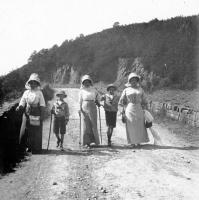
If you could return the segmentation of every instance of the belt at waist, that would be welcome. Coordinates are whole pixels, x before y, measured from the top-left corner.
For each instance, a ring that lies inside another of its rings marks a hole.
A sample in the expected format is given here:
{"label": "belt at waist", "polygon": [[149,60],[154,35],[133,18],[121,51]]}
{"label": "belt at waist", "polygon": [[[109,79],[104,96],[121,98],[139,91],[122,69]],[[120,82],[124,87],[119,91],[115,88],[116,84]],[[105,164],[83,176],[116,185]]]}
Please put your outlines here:
{"label": "belt at waist", "polygon": [[39,105],[37,104],[29,104],[29,106],[33,108],[37,108],[38,107],[39,109]]}
{"label": "belt at waist", "polygon": [[94,102],[96,100],[82,100],[85,101],[93,101]]}

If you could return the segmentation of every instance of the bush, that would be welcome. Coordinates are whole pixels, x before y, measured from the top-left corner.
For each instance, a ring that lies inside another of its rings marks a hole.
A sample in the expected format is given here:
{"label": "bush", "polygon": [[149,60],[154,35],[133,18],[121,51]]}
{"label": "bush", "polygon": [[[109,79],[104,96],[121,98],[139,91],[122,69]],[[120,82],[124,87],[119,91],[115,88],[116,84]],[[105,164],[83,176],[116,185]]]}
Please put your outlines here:
{"label": "bush", "polygon": [[170,81],[168,77],[160,79],[159,84],[158,88],[159,86],[159,88],[168,87],[170,83]]}
{"label": "bush", "polygon": [[49,102],[48,101],[53,99],[54,95],[54,93],[55,91],[51,88],[49,84],[45,84],[43,87],[42,91],[44,96],[45,102]]}

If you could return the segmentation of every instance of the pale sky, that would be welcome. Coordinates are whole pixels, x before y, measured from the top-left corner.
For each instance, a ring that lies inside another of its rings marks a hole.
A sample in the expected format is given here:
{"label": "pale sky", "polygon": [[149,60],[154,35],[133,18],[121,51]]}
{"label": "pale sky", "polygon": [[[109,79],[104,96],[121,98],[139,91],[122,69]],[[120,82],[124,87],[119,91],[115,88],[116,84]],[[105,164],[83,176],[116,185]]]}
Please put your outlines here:
{"label": "pale sky", "polygon": [[38,51],[44,48],[50,48],[55,44],[60,45],[65,39],[74,39],[81,34],[88,35],[112,27],[113,23],[117,21],[122,25],[140,22],[147,22],[155,18],[162,19],[166,19],[177,16],[187,16],[199,14],[199,0],[0,0],[0,75],[4,75],[13,70],[27,63],[27,59],[34,50]]}

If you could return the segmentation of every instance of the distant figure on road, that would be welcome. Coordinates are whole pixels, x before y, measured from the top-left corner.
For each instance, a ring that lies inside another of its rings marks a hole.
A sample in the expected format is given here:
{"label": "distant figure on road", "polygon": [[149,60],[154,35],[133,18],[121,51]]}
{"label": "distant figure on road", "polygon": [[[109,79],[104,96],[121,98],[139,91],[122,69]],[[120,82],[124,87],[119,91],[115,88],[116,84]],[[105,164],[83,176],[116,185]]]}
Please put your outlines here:
{"label": "distant figure on road", "polygon": [[118,103],[119,99],[115,92],[117,89],[116,85],[110,84],[107,87],[107,94],[106,94],[101,97],[101,101],[103,101],[103,105],[105,112],[106,122],[107,128],[108,126],[107,134],[108,142],[108,146],[111,146],[111,139],[113,131],[113,130],[116,126],[117,115],[118,107]]}
{"label": "distant figure on road", "polygon": [[145,126],[144,114],[143,110],[147,105],[147,103],[143,89],[141,88],[139,83],[140,81],[140,77],[135,73],[130,73],[128,79],[128,83],[125,85],[126,87],[123,91],[119,101],[119,108],[121,111],[121,115],[123,111],[124,113],[125,111],[126,125],[127,142],[133,146],[138,145],[140,145],[140,143],[144,143],[149,141],[148,135]]}
{"label": "distant figure on road", "polygon": [[26,130],[28,134],[29,146],[30,150],[34,153],[38,153],[42,148],[42,125],[45,102],[43,94],[41,90],[40,89],[40,80],[38,74],[34,73],[32,75],[31,73],[29,80],[27,81],[25,86],[27,90],[24,93],[17,108],[16,109],[17,111],[22,110],[25,108],[25,111],[23,115],[22,123],[20,133],[20,144]]}
{"label": "distant figure on road", "polygon": [[99,106],[100,106],[99,101],[99,95],[95,88],[91,87],[93,86],[93,82],[90,76],[88,75],[84,75],[81,80],[81,86],[79,94],[79,103],[80,107],[79,114],[83,113],[82,114],[83,118],[83,144],[86,148],[90,148],[90,146],[100,145],[98,144],[100,144],[99,136],[97,128],[97,110],[96,105]]}
{"label": "distant figure on road", "polygon": [[[53,132],[54,132],[57,139],[57,147],[61,146],[60,147],[62,150],[63,148],[63,146],[64,136],[66,132],[66,125],[68,124],[69,118],[69,109],[68,105],[64,100],[67,96],[64,91],[61,91],[56,94],[57,98],[56,102],[54,103],[52,108],[51,113],[54,114],[53,127]],[[59,135],[59,133],[61,135],[61,139]]]}

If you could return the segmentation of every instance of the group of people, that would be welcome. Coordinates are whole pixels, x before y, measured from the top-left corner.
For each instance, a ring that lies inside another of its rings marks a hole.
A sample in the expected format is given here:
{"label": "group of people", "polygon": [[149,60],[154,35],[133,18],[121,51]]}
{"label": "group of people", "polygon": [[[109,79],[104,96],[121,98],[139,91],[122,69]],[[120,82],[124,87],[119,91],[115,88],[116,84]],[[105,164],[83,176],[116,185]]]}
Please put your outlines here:
{"label": "group of people", "polygon": [[97,126],[97,111],[96,106],[103,106],[105,111],[106,124],[108,128],[107,133],[108,145],[111,146],[111,139],[114,127],[116,127],[117,115],[118,110],[125,119],[127,141],[129,145],[135,146],[144,143],[148,142],[149,140],[145,124],[144,112],[143,110],[147,108],[147,102],[145,94],[143,90],[140,86],[140,77],[135,73],[131,73],[128,78],[128,82],[126,83],[126,87],[119,98],[115,93],[117,89],[116,85],[111,84],[107,86],[107,93],[100,97],[97,91],[93,86],[93,83],[91,77],[87,75],[83,76],[81,82],[81,86],[79,96],[79,100],[80,108],[79,112],[83,117],[83,146],[90,148],[90,146],[100,145],[99,136]]}
{"label": "group of people", "polygon": [[[125,88],[120,97],[116,94],[117,88],[114,84],[107,85],[107,93],[101,96],[93,86],[93,81],[89,75],[84,75],[81,80],[81,85],[79,93],[79,114],[82,118],[83,130],[82,143],[85,148],[91,148],[92,146],[96,146],[100,144],[100,139],[97,124],[97,107],[104,106],[107,129],[107,140],[108,146],[111,146],[111,139],[113,132],[113,130],[116,126],[118,112],[122,115],[125,120],[127,141],[129,145],[135,146],[149,141],[145,123],[144,113],[143,109],[146,109],[147,103],[146,97],[144,92],[140,85],[140,77],[135,73],[129,73],[128,81],[125,85]],[[20,142],[26,132],[28,132],[29,143],[29,147],[33,153],[42,150],[42,125],[45,102],[42,92],[40,88],[41,84],[38,75],[34,73],[30,77],[25,86],[27,90],[24,93],[16,110],[23,110],[24,111],[20,133]],[[69,120],[69,106],[64,100],[67,96],[64,91],[61,91],[56,94],[57,98],[52,107],[51,113],[54,115],[53,126],[53,131],[57,139],[57,147],[63,148],[63,142],[66,131],[66,126]]]}

